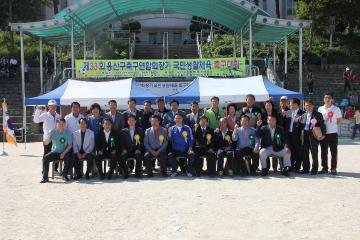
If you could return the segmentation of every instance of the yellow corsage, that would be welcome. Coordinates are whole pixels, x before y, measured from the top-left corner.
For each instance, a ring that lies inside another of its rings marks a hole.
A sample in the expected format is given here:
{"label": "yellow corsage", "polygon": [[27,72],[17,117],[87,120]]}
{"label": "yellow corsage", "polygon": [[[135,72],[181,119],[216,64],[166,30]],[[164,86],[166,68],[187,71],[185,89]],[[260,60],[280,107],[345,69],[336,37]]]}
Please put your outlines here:
{"label": "yellow corsage", "polygon": [[135,144],[138,145],[140,144],[140,135],[139,134],[135,134],[134,136]]}
{"label": "yellow corsage", "polygon": [[159,135],[158,139],[159,138],[160,145],[162,145],[162,144],[164,140],[164,135]]}
{"label": "yellow corsage", "polygon": [[209,134],[206,134],[207,145],[209,145],[211,143],[212,135],[208,133]]}
{"label": "yellow corsage", "polygon": [[182,135],[184,138],[186,143],[187,143],[188,133],[187,131],[183,131],[182,134]]}
{"label": "yellow corsage", "polygon": [[231,141],[231,137],[228,135],[227,136],[226,134],[225,139],[230,145]]}

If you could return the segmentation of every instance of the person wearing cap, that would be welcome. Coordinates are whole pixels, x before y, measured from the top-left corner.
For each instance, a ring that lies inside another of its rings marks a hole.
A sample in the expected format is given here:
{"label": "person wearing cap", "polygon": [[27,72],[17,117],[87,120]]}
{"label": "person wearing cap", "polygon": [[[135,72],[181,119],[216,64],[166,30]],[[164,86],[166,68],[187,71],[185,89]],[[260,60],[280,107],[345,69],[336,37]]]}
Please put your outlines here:
{"label": "person wearing cap", "polygon": [[204,115],[208,118],[209,122],[209,127],[213,129],[217,129],[219,126],[219,119],[225,117],[225,111],[219,107],[219,97],[215,96],[214,95],[211,99],[211,108],[206,110],[205,108],[204,113]]}
{"label": "person wearing cap", "polygon": [[324,94],[324,105],[318,108],[318,112],[322,114],[324,119],[326,128],[326,132],[325,139],[320,143],[321,147],[322,170],[318,173],[323,174],[328,173],[328,148],[330,148],[331,156],[331,174],[336,175],[337,173],[338,144],[338,126],[341,124],[342,118],[341,110],[337,106],[333,105],[333,93],[329,92]]}
{"label": "person wearing cap", "polygon": [[304,111],[299,108],[300,106],[300,100],[296,98],[292,98],[290,101],[290,111],[288,111],[285,117],[286,117],[285,124],[285,131],[288,135],[289,147],[291,151],[291,160],[292,170],[296,172],[300,172],[301,165],[302,159],[302,155],[301,132],[301,125],[300,123],[301,117],[304,113]]}
{"label": "person wearing cap", "polygon": [[208,118],[204,115],[200,117],[199,123],[194,130],[194,146],[193,146],[195,154],[195,164],[196,176],[200,176],[203,170],[203,158],[200,156],[205,156],[206,158],[208,175],[211,177],[216,177],[216,157],[214,141],[214,129],[208,127]]}
{"label": "person wearing cap", "polygon": [[137,119],[133,114],[128,115],[127,123],[128,127],[123,129],[121,132],[120,141],[120,146],[122,147],[121,152],[121,164],[123,168],[123,175],[124,179],[128,178],[129,173],[129,169],[132,171],[134,167],[134,160],[129,160],[129,158],[135,158],[136,163],[135,166],[135,177],[138,178],[142,177],[142,167],[144,147],[144,133],[141,128],[136,126]]}
{"label": "person wearing cap", "polygon": [[346,67],[344,72],[343,72],[344,88],[344,93],[347,93],[347,89],[349,89],[349,91],[352,91],[351,86],[351,72],[349,67]]}
{"label": "person wearing cap", "polygon": [[62,172],[63,179],[67,181],[69,180],[67,176],[69,170],[72,166],[71,150],[72,148],[72,136],[70,132],[64,128],[66,123],[65,118],[61,118],[56,120],[56,128],[49,131],[46,138],[44,142],[47,146],[52,141],[52,147],[50,152],[46,154],[43,158],[43,177],[40,183],[44,183],[49,182],[48,175],[50,162],[58,160],[64,161],[64,168]]}
{"label": "person wearing cap", "polygon": [[256,100],[254,95],[252,94],[248,94],[246,97],[246,104],[242,109],[240,116],[245,115],[246,115],[249,117],[250,121],[250,127],[255,127],[258,120],[261,119],[261,110],[257,107],[255,106]]}
{"label": "person wearing cap", "polygon": [[148,178],[153,176],[153,158],[157,158],[160,163],[160,167],[161,173],[163,177],[167,177],[167,153],[166,151],[168,143],[167,140],[167,130],[160,126],[160,116],[154,114],[151,119],[151,128],[146,129],[144,139],[144,146],[146,151],[144,155],[144,160],[146,165],[147,173]]}
{"label": "person wearing cap", "polygon": [[162,125],[163,120],[164,116],[168,111],[165,106],[165,102],[163,97],[161,97],[157,99],[156,102],[158,109],[156,110],[154,114],[159,116],[161,121],[160,120],[160,125]]}
{"label": "person wearing cap", "polygon": [[190,127],[183,124],[183,114],[178,112],[175,116],[175,125],[168,128],[168,141],[172,143],[170,151],[168,155],[168,159],[172,167],[172,172],[171,176],[174,177],[178,175],[177,172],[178,166],[180,166],[181,172],[186,175],[190,177],[195,175],[195,158],[194,154],[193,147],[194,140],[192,131]]}
{"label": "person wearing cap", "polygon": [[112,130],[117,132],[118,136],[119,135],[121,131],[125,126],[125,120],[124,115],[117,110],[117,104],[116,100],[112,100],[108,101],[108,106],[110,111],[107,114],[106,112],[106,117],[108,117],[112,119]]}
{"label": "person wearing cap", "polygon": [[105,158],[110,158],[110,170],[106,173],[109,180],[111,179],[117,164],[118,163],[121,165],[117,154],[119,150],[119,137],[116,132],[112,130],[112,122],[111,118],[103,118],[103,124],[102,129],[95,137],[95,146],[97,154],[95,160],[99,174],[100,180],[105,180],[105,175],[102,168],[102,160]]}
{"label": "person wearing cap", "polygon": [[96,137],[103,129],[102,130],[103,125],[103,121],[104,117],[101,114],[101,108],[99,104],[97,103],[93,103],[90,108],[91,115],[88,118],[88,128],[94,132],[95,136]]}
{"label": "person wearing cap", "polygon": [[[163,122],[163,126],[168,129],[170,127],[174,125],[175,125],[175,123],[174,119],[176,114],[178,113],[182,114],[183,118],[183,121],[186,121],[186,114],[178,109],[179,107],[179,101],[175,99],[173,99],[170,103],[170,111],[167,112],[164,116]],[[185,122],[184,123],[185,125]]]}
{"label": "person wearing cap", "polygon": [[56,111],[57,104],[56,100],[52,100],[54,99],[48,101],[48,111],[44,113],[40,106],[37,107],[34,114],[33,119],[34,123],[43,123],[43,138],[44,152],[43,154],[44,156],[51,151],[52,146],[52,142],[50,140],[47,145],[46,143],[45,145],[45,141],[48,137],[48,133],[56,128],[56,121],[61,118],[60,113],[59,115]]}
{"label": "person wearing cap", "polygon": [[[302,171],[299,173],[305,174],[310,172],[311,175],[316,175],[318,172],[318,147],[321,141],[315,137],[312,131],[313,127],[320,127],[322,134],[325,135],[326,133],[326,128],[322,114],[318,112],[314,109],[314,103],[310,100],[305,100],[305,108],[306,112],[301,116],[301,122],[300,120],[301,128],[303,131],[303,139],[302,143],[303,147],[303,156],[301,160],[302,162]],[[310,169],[310,161],[309,154],[311,150],[312,161],[311,172]]]}
{"label": "person wearing cap", "polygon": [[92,171],[93,166],[93,162],[95,158],[95,141],[94,132],[88,128],[88,123],[87,119],[83,117],[79,121],[80,129],[75,131],[72,135],[73,139],[73,161],[76,175],[75,180],[82,178],[82,162],[87,161],[86,179],[89,179],[90,172]]}
{"label": "person wearing cap", "polygon": [[80,129],[80,124],[79,120],[84,117],[80,112],[80,103],[78,102],[72,102],[71,105],[71,113],[67,115],[64,117],[66,121],[66,129],[72,134],[76,131]]}
{"label": "person wearing cap", "polygon": [[[235,161],[232,169],[235,174],[239,174],[243,176],[251,175],[255,177],[259,162],[259,157],[257,149],[259,148],[259,140],[256,136],[256,131],[254,127],[250,127],[250,118],[246,115],[241,115],[241,126],[235,125],[235,127],[232,136],[232,141],[237,143],[236,146],[235,157]],[[251,166],[249,162],[249,169],[247,169],[246,163],[244,159],[245,156],[250,156],[251,160]]]}
{"label": "person wearing cap", "polygon": [[129,115],[131,115],[135,116],[136,120],[136,126],[142,128],[143,118],[143,112],[137,109],[136,107],[137,103],[135,99],[134,98],[130,98],[127,103],[128,103],[128,109],[123,112],[125,120],[125,128],[129,127],[128,126],[128,119]]}
{"label": "person wearing cap", "polygon": [[194,129],[197,123],[198,125],[199,123],[200,118],[202,115],[199,111],[199,106],[198,102],[194,101],[192,101],[190,106],[191,108],[191,113],[187,114],[186,117],[187,121],[186,121],[188,125],[191,129]]}

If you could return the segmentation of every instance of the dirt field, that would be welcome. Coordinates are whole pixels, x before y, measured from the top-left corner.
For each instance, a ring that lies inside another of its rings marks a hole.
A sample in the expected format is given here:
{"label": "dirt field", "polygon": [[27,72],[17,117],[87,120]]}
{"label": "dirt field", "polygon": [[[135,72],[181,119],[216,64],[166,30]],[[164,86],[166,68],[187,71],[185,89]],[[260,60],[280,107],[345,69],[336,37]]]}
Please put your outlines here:
{"label": "dirt field", "polygon": [[0,157],[0,239],[186,239],[352,239],[360,239],[360,151],[359,142],[342,141],[339,152],[338,176],[322,175],[313,176],[293,175],[289,178],[273,174],[266,178],[261,177],[210,179],[205,177],[196,179],[187,177],[167,178],[156,177],[150,180],[145,178],[138,180],[132,177],[125,181],[121,179],[100,181],[96,179],[65,183],[59,177],[47,184],[40,184],[41,170],[42,143],[32,143],[27,145],[27,152],[21,143],[17,148],[6,144],[7,157]]}

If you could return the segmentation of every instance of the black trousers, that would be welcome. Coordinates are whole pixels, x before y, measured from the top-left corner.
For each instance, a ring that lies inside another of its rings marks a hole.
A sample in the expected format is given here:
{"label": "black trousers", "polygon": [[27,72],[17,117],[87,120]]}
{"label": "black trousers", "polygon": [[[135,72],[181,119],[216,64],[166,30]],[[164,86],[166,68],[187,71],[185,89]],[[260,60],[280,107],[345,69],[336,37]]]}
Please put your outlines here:
{"label": "black trousers", "polygon": [[350,80],[345,80],[344,83],[344,93],[348,92],[347,91],[348,88],[350,91],[352,90],[350,82]]}
{"label": "black trousers", "polygon": [[[52,152],[48,152],[43,158],[43,179],[47,179],[48,178],[49,166],[50,162],[57,160],[60,160],[60,157],[61,153]],[[64,168],[62,174],[63,176],[67,176],[69,170],[72,166],[72,162],[71,153],[66,153],[63,159],[64,163]]]}
{"label": "black trousers", "polygon": [[253,149],[250,147],[246,147],[241,149],[236,150],[235,156],[236,160],[236,168],[238,168],[235,173],[238,174],[239,172],[244,174],[247,175],[248,173],[245,162],[243,159],[243,157],[247,155],[251,157],[250,174],[256,173],[256,171],[259,165],[259,154],[254,153]]}
{"label": "black trousers", "polygon": [[308,91],[309,93],[313,93],[313,88],[314,82],[312,81],[308,82],[307,81]]}
{"label": "black trousers", "polygon": [[[195,158],[194,154],[188,154],[188,150],[186,150],[183,152],[178,152],[174,150],[171,150],[173,151],[169,153],[168,156],[169,161],[172,167],[172,171],[173,173],[177,172],[178,167],[180,166],[181,171],[184,173],[187,171],[192,174],[195,175]],[[177,159],[179,157],[183,157],[179,159],[179,163]]]}
{"label": "black trousers", "polygon": [[121,164],[123,171],[123,173],[124,177],[128,177],[129,167],[129,165],[133,164],[131,160],[128,164],[127,158],[128,159],[131,158],[135,158],[136,163],[135,166],[135,175],[136,177],[140,177],[142,174],[142,166],[143,156],[141,152],[137,154],[135,150],[129,150],[124,149],[121,153],[121,157],[120,155],[121,160]]}
{"label": "black trousers", "polygon": [[217,171],[224,171],[224,159],[226,156],[227,160],[225,168],[227,170],[229,169],[234,170],[234,153],[233,149],[229,148],[221,148],[219,149],[218,149],[216,154],[217,158]]}
{"label": "black trousers", "polygon": [[292,168],[296,170],[296,171],[300,169],[301,165],[302,152],[302,148],[301,144],[300,135],[297,133],[289,133],[289,145],[291,152],[291,162]]}
{"label": "black trousers", "polygon": [[100,176],[104,174],[104,172],[102,172],[106,170],[105,168],[103,171],[102,166],[102,160],[106,158],[109,158],[110,160],[110,167],[109,174],[113,174],[115,168],[117,164],[119,158],[117,157],[116,153],[114,154],[108,151],[103,151],[103,154],[101,155],[96,155],[95,160],[96,165]]}
{"label": "black trousers", "polygon": [[208,150],[210,149],[205,147],[199,146],[195,146],[194,150],[195,154],[195,168],[196,176],[200,176],[203,170],[203,158],[201,158],[201,156],[205,156],[206,157],[207,165],[207,169],[209,176],[215,176],[216,174],[216,157],[215,152],[212,152]]}
{"label": "black trousers", "polygon": [[[147,151],[144,156],[145,166],[146,164],[147,174],[151,176],[152,176],[153,160],[154,156],[149,152]],[[162,151],[158,157],[158,159],[160,162],[160,167],[162,175],[167,173],[167,156],[166,151]]]}
{"label": "black trousers", "polygon": [[83,161],[87,161],[87,168],[86,173],[89,174],[92,170],[93,166],[93,162],[95,158],[94,154],[88,153],[87,152],[84,159],[79,159],[77,155],[78,154],[73,154],[73,160],[75,171],[77,176],[81,176],[82,174],[82,168],[81,170],[82,163]]}
{"label": "black trousers", "polygon": [[302,162],[302,167],[304,171],[309,171],[310,169],[310,161],[309,154],[311,151],[312,161],[311,171],[318,171],[318,147],[320,142],[314,138],[313,133],[309,130],[305,130],[304,133],[303,155]]}
{"label": "black trousers", "polygon": [[320,143],[321,147],[321,153],[322,167],[324,170],[328,170],[328,148],[330,148],[331,156],[331,169],[336,169],[337,167],[337,156],[338,138],[338,134],[336,133],[332,133],[330,134],[326,134],[326,136],[324,140]]}

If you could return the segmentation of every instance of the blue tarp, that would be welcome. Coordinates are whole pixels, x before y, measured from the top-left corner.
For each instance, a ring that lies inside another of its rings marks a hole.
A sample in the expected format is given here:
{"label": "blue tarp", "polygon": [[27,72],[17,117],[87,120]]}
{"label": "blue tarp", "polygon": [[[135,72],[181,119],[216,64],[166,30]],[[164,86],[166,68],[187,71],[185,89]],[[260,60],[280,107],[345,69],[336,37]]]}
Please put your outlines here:
{"label": "blue tarp", "polygon": [[37,96],[38,97],[26,98],[25,101],[25,105],[47,105],[48,101],[51,99],[53,99],[57,101],[57,103],[60,103],[60,99],[63,95],[66,89],[69,82],[70,81],[67,81],[61,85],[57,88],[45,94]]}
{"label": "blue tarp", "polygon": [[273,97],[274,101],[280,101],[281,96],[286,96],[289,98],[287,99],[296,98],[303,100],[304,98],[304,97],[302,93],[292,91],[285,89],[273,84],[268,80],[267,79],[263,79],[264,85],[268,92],[270,97]]}

